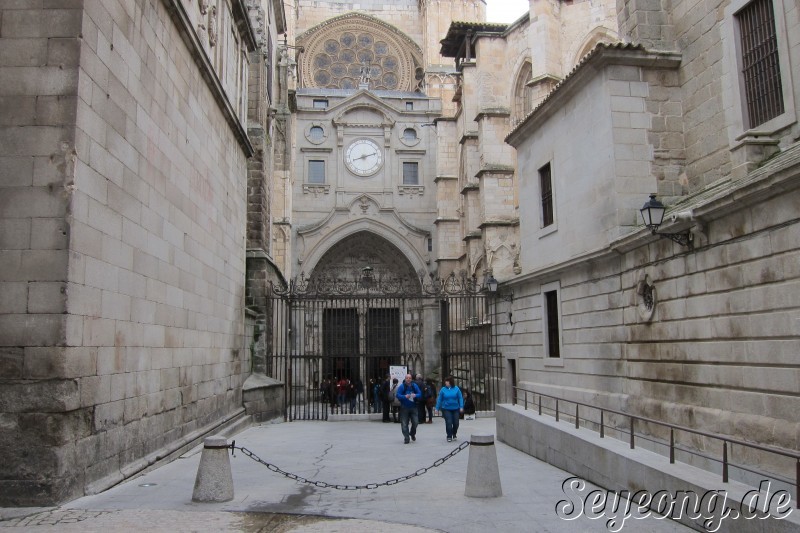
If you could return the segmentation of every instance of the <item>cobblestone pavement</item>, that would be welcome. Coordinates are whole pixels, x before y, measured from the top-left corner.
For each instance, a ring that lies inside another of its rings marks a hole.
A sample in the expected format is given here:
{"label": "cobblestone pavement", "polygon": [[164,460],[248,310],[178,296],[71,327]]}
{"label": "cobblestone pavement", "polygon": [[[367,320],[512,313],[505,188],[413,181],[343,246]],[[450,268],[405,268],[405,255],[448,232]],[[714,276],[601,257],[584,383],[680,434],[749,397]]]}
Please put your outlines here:
{"label": "cobblestone pavement", "polygon": [[[233,531],[247,533],[267,532],[274,533],[372,533],[397,528],[397,524],[358,519],[333,519],[317,516],[270,513],[214,512],[194,512],[163,510],[126,509],[118,510],[50,509],[26,516],[10,518],[0,521],[0,528],[20,528],[27,532],[116,532],[131,531],[168,532],[194,532]],[[404,533],[423,533],[435,530],[412,526],[401,526]]]}

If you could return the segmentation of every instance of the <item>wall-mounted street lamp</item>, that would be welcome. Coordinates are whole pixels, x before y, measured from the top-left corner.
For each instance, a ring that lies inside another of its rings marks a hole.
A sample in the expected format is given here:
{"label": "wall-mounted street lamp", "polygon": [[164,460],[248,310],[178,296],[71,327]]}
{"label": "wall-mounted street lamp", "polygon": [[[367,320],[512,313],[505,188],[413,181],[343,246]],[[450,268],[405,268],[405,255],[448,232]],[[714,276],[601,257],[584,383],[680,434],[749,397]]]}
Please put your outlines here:
{"label": "wall-mounted street lamp", "polygon": [[660,233],[657,231],[663,221],[665,210],[665,206],[656,199],[656,194],[651,194],[649,199],[640,210],[642,218],[646,227],[651,230],[652,234],[669,239],[683,246],[687,246],[690,250],[693,249],[693,242],[691,233],[689,230],[679,233]]}
{"label": "wall-mounted street lamp", "polygon": [[486,287],[489,293],[495,297],[502,300],[512,302],[513,300],[513,292],[503,293],[498,291],[498,282],[491,273],[486,281]]}

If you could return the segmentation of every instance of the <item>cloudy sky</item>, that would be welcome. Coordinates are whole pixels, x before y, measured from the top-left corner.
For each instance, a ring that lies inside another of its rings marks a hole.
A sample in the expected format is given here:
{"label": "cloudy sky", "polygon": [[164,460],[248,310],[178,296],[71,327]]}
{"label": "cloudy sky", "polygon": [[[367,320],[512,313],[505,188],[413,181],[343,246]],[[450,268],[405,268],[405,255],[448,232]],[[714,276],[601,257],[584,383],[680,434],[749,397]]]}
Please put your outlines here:
{"label": "cloudy sky", "polygon": [[528,10],[529,0],[487,0],[487,22],[502,22],[509,23],[514,21],[524,14]]}

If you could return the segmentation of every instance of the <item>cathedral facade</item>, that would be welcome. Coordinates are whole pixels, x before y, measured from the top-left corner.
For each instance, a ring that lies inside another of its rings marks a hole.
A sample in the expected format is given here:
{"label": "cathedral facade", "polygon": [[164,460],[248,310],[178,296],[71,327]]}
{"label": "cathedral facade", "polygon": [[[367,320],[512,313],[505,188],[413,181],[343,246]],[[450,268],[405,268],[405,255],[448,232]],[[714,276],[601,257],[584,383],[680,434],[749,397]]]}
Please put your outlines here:
{"label": "cathedral facade", "polygon": [[[367,382],[398,362],[431,377],[459,371],[491,405],[512,400],[523,389],[687,425],[768,446],[796,450],[800,441],[798,336],[800,168],[800,59],[800,12],[790,0],[724,0],[701,7],[680,2],[531,0],[528,12],[511,24],[487,23],[484,0],[141,0],[85,1],[62,8],[5,4],[0,9],[0,415],[1,427],[0,501],[5,505],[50,505],[106,488],[194,445],[208,434],[253,420],[295,419],[286,405],[318,403],[323,381],[344,375]],[[640,219],[643,205],[667,210],[660,225]],[[752,456],[748,461],[775,471],[791,467]],[[767,28],[762,46],[747,37]],[[710,443],[690,441],[681,444],[702,450]]]}

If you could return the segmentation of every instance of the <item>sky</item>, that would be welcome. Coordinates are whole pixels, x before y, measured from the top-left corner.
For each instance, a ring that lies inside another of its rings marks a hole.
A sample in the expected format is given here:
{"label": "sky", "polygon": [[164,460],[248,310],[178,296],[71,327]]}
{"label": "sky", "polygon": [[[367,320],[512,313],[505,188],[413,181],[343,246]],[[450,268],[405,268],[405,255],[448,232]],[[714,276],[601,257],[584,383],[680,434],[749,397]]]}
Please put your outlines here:
{"label": "sky", "polygon": [[528,10],[529,0],[487,0],[487,22],[498,22],[509,23],[516,20]]}

